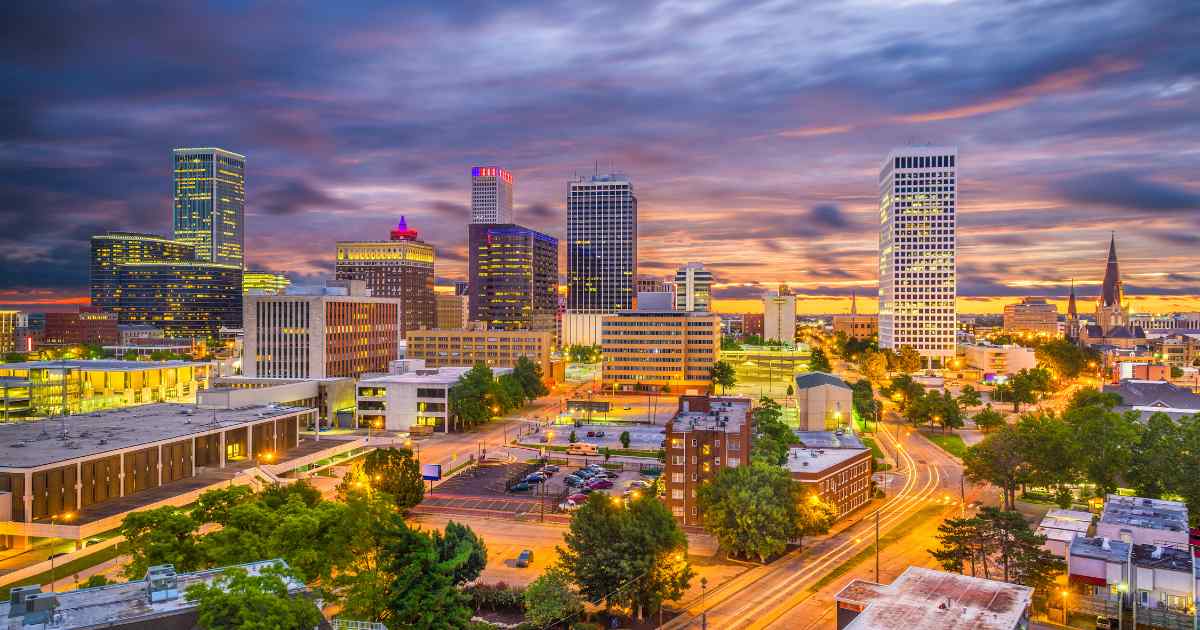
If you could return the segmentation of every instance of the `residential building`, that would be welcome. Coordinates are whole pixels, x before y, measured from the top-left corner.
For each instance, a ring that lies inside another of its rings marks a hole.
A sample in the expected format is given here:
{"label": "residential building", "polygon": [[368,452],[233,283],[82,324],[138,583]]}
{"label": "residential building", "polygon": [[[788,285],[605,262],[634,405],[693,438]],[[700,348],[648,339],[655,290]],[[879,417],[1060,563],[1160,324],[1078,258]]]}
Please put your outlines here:
{"label": "residential building", "polygon": [[471,224],[513,224],[513,189],[514,179],[512,173],[500,167],[472,167]]}
{"label": "residential building", "polygon": [[1185,502],[1108,494],[1105,500],[1104,508],[1097,525],[1096,535],[1129,543],[1156,545],[1166,545],[1187,548],[1189,543],[1188,510]]}
{"label": "residential building", "polygon": [[15,310],[0,310],[0,353],[6,353],[16,351],[15,339],[15,335],[19,326],[24,318],[22,312]]}
{"label": "residential building", "polygon": [[397,298],[401,308],[400,330],[402,336],[411,330],[436,327],[436,301],[434,289],[434,272],[435,254],[434,247],[418,239],[418,231],[408,227],[402,215],[396,228],[390,231],[390,241],[341,241],[337,243],[337,259],[335,265],[335,279],[364,281],[372,296],[378,298]]}
{"label": "residential building", "polygon": [[1118,384],[1123,380],[1135,380],[1157,382],[1166,382],[1170,377],[1171,369],[1169,365],[1139,361],[1136,357],[1127,357],[1133,360],[1119,360],[1110,363],[1111,373],[1111,380],[1112,384]]}
{"label": "residential building", "polygon": [[795,376],[794,398],[800,430],[807,431],[820,431],[833,430],[850,425],[853,415],[852,390],[840,377],[823,372],[808,372]]}
{"label": "residential building", "polygon": [[1003,329],[1007,332],[1058,335],[1057,307],[1044,298],[1032,297],[1025,297],[1018,303],[1005,305],[1003,313]]}
{"label": "residential building", "polygon": [[604,358],[602,369],[602,387],[624,391],[708,392],[711,386],[711,370],[717,358],[720,340],[720,317],[713,313],[668,311],[623,311],[603,318],[601,345]]}
{"label": "residential building", "polygon": [[757,336],[763,339],[765,331],[765,313],[747,313],[743,315],[743,335],[748,336]]}
{"label": "residential building", "polygon": [[798,444],[790,446],[785,466],[791,474],[793,481],[801,485],[803,497],[815,495],[822,501],[836,507],[840,518],[867,504],[871,497],[872,457],[870,451],[857,436],[849,433],[838,434],[831,431],[796,432]]}
{"label": "residential building", "polygon": [[529,228],[511,224],[471,224],[468,231],[468,249],[470,282],[470,320],[484,323],[489,328],[499,330],[515,330],[554,331],[557,305],[558,270],[558,240]]}
{"label": "residential building", "polygon": [[286,275],[272,272],[247,270],[243,272],[243,294],[255,293],[277,295],[282,293],[290,286],[291,282]]}
{"label": "residential building", "polygon": [[118,265],[117,283],[120,287],[117,306],[118,323],[159,327],[170,337],[218,337],[221,328],[242,328],[242,268],[238,265],[204,262],[161,262],[146,261]]}
{"label": "residential building", "polygon": [[45,312],[45,325],[38,346],[56,347],[77,346],[85,344],[106,345],[115,344],[119,338],[117,315],[107,312],[101,312],[94,308],[82,307],[76,312]]}
{"label": "residential building", "polygon": [[1077,595],[1071,603],[1076,611],[1083,609],[1085,602],[1101,605],[1103,609],[1092,612],[1106,617],[1109,612],[1116,616],[1118,598],[1122,588],[1130,583],[1131,555],[1133,543],[1098,535],[1094,537],[1076,536],[1069,542],[1067,560],[1067,581],[1069,589]]}
{"label": "residential building", "polygon": [[[163,403],[74,415],[65,426],[58,419],[0,424],[0,448],[5,454],[0,470],[0,547],[24,548],[30,536],[81,540],[118,527],[127,512],[163,504],[170,497],[184,500],[179,505],[194,501],[199,490],[229,485],[230,476],[210,473],[247,460],[282,462],[290,450],[298,447],[300,428],[312,422],[313,409],[263,406],[237,409],[203,410],[188,404]],[[52,517],[71,511],[76,517],[67,524]],[[66,439],[45,439],[50,433]]]}
{"label": "residential building", "polygon": [[[449,391],[471,367],[427,367],[421,359],[407,359],[394,362],[388,374],[359,380],[356,392],[358,421],[360,425],[391,431],[419,432],[423,426],[426,431],[446,432],[449,421],[452,429],[454,419],[449,412]],[[493,375],[510,373],[512,368],[493,368]]]}
{"label": "residential building", "polygon": [[66,413],[77,414],[158,402],[194,402],[197,392],[208,387],[211,367],[208,362],[174,361],[131,361],[107,360],[79,360],[35,361],[0,364],[0,374],[12,388],[23,388],[26,394],[22,405],[11,399],[11,412],[23,415],[50,416]]}
{"label": "residential building", "polygon": [[174,179],[173,240],[194,245],[197,260],[234,266],[241,269],[244,265],[245,156],[218,148],[180,148],[173,151]]}
{"label": "residential building", "polygon": [[714,282],[713,274],[699,262],[689,262],[677,270],[675,276],[675,310],[686,311],[710,311],[712,304],[712,286]]}
{"label": "residential building", "polygon": [[569,183],[567,199],[567,251],[568,311],[610,313],[633,308],[635,276],[637,265],[637,200],[629,177],[616,173],[577,178]]}
{"label": "residential building", "polygon": [[469,295],[445,294],[436,294],[435,298],[437,314],[436,321],[436,328],[444,330],[457,330],[465,328],[470,320],[469,301]]}
{"label": "residential building", "polygon": [[852,580],[835,597],[837,630],[1025,630],[1030,627],[1030,612],[1034,589],[1030,587],[994,580],[914,566],[910,566],[889,585],[858,579]]}
{"label": "residential building", "polygon": [[1012,375],[1023,369],[1034,369],[1037,364],[1034,350],[1025,346],[1013,345],[1005,345],[1001,346],[985,343],[979,343],[964,346],[964,360],[969,368],[980,370],[986,380],[987,375]]}
{"label": "residential building", "polygon": [[778,341],[787,344],[794,344],[796,327],[796,297],[782,289],[778,292],[764,295],[762,299],[764,312],[763,317],[763,331],[761,336],[767,341]]}
{"label": "residential building", "polygon": [[487,330],[477,325],[461,329],[451,330],[443,329],[414,331],[408,336],[406,358],[420,360],[429,368],[448,367],[469,367],[481,362],[493,368],[513,368],[521,356],[527,357],[541,368],[545,379],[551,379],[555,369],[551,362],[551,353],[554,341],[552,332]]}
{"label": "residential building", "polygon": [[884,161],[879,176],[881,225],[879,245],[879,346],[897,351],[905,345],[915,348],[929,367],[940,368],[955,357],[956,303],[956,251],[957,149],[953,147],[909,147],[893,150]]}
{"label": "residential building", "polygon": [[1200,359],[1200,333],[1175,333],[1156,337],[1150,341],[1150,346],[1155,355],[1168,366],[1181,369],[1196,366]]}
{"label": "residential building", "polygon": [[701,525],[701,516],[698,511],[697,490],[702,484],[712,479],[722,469],[749,465],[752,439],[751,401],[747,398],[696,396],[680,396],[678,411],[665,427],[666,459],[664,500],[674,516],[685,525]]}
{"label": "residential building", "polygon": [[[1200,413],[1200,396],[1187,389],[1175,385],[1164,380],[1143,380],[1131,378],[1120,380],[1117,385],[1103,385],[1104,393],[1115,393],[1121,397],[1121,402],[1116,409],[1121,412],[1130,411],[1138,412],[1142,421],[1148,421],[1149,417],[1156,413],[1164,413],[1176,420]],[[1140,366],[1164,368],[1166,366]]]}
{"label": "residential building", "polygon": [[1113,618],[1117,617],[1120,609],[1128,611],[1136,605],[1135,613],[1139,626],[1146,625],[1156,628],[1191,628],[1195,622],[1195,600],[1200,584],[1200,558],[1189,552],[1188,548],[1130,542],[1101,536],[1090,537],[1078,536],[1071,541],[1067,558],[1069,594],[1064,595],[1072,611]]}
{"label": "residential building", "polygon": [[335,377],[358,377],[367,372],[386,372],[389,362],[398,358],[401,335],[401,305],[399,299],[371,296],[361,281],[347,281],[344,286],[331,285],[321,290],[274,295],[249,295],[245,297],[244,317],[245,327],[243,368],[245,376],[299,379],[315,379]]}
{"label": "residential building", "polygon": [[1060,558],[1066,559],[1069,552],[1070,543],[1077,537],[1087,536],[1092,522],[1092,514],[1088,512],[1056,508],[1048,511],[1034,532],[1038,535],[1045,535],[1047,539],[1043,547]]}
{"label": "residential building", "polygon": [[859,314],[857,310],[856,294],[852,292],[851,310],[849,315],[834,315],[832,319],[832,330],[835,335],[840,333],[850,339],[858,339],[863,340],[878,336],[878,316],[873,314]]}
{"label": "residential building", "polygon": [[118,312],[120,296],[119,269],[122,264],[150,262],[196,262],[196,248],[194,244],[168,239],[157,235],[131,232],[109,232],[104,234],[92,236],[90,240],[91,259],[90,268],[90,299],[92,307],[108,312]]}

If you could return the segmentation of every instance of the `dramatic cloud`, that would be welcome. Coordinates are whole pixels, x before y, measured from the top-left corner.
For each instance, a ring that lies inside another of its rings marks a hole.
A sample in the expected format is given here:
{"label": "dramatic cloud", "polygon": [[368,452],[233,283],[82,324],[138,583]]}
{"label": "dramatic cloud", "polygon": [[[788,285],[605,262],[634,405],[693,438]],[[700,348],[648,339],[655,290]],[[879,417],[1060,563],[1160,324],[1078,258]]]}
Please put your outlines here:
{"label": "dramatic cloud", "polygon": [[1064,181],[1059,190],[1067,200],[1078,203],[1110,206],[1137,211],[1194,212],[1200,211],[1200,192],[1195,192],[1179,187],[1145,180],[1130,172],[1106,172],[1080,176]]}

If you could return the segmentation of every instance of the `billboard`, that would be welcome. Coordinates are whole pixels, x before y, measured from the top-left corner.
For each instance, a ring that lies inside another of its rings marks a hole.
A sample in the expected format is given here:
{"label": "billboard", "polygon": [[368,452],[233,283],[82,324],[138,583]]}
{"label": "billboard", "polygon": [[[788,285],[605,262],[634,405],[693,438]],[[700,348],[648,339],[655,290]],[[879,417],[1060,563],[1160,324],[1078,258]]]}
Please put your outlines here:
{"label": "billboard", "polygon": [[423,464],[421,467],[421,472],[423,480],[436,481],[441,479],[441,464]]}

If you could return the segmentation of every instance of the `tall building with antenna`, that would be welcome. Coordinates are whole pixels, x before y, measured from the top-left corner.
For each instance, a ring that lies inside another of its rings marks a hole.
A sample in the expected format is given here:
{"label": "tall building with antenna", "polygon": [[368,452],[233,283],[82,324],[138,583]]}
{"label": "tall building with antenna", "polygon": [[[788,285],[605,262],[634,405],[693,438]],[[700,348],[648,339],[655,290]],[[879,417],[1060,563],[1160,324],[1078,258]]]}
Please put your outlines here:
{"label": "tall building with antenna", "polygon": [[635,293],[635,277],[637,266],[637,201],[631,180],[623,174],[612,173],[605,175],[595,174],[589,177],[579,177],[569,182],[567,196],[567,217],[568,311],[584,311],[596,313],[609,313],[633,308]]}
{"label": "tall building with antenna", "polygon": [[512,173],[502,168],[491,166],[472,167],[471,224],[509,224],[514,222],[513,211],[513,189],[514,179]]}

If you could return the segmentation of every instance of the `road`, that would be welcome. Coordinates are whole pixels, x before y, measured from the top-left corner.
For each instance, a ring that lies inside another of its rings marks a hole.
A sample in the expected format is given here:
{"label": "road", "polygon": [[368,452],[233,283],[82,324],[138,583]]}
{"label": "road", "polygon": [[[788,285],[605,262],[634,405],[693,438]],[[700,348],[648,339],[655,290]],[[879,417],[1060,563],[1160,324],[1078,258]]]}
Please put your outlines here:
{"label": "road", "polygon": [[[699,615],[706,612],[708,627],[735,630],[811,627],[832,606],[820,598],[819,612],[804,604],[815,594],[808,592],[820,579],[872,544],[874,537],[875,511],[858,515],[859,521],[838,535],[825,538],[801,551],[791,553],[769,565],[757,568],[731,581],[729,585],[708,594],[703,600],[690,602],[685,613],[664,628],[699,628]],[[927,506],[946,506],[947,499],[958,500],[960,467],[956,461],[915,432],[900,425],[896,417],[887,420],[888,431],[879,434],[880,443],[896,456],[899,465],[897,472],[903,475],[904,483],[878,510],[881,536],[887,533]],[[912,562],[911,554],[881,554],[881,571],[886,577],[896,575]],[[863,577],[852,570],[816,593],[835,592],[854,577]],[[932,546],[928,541],[923,546],[905,545],[909,549],[926,549]],[[926,529],[925,538],[932,536]],[[873,559],[868,566],[873,571]]]}

